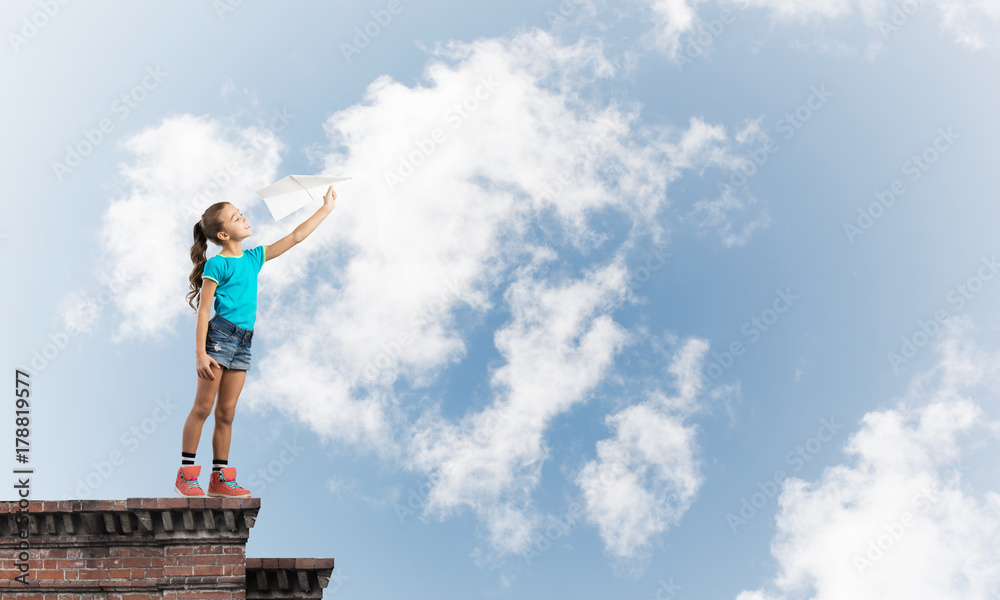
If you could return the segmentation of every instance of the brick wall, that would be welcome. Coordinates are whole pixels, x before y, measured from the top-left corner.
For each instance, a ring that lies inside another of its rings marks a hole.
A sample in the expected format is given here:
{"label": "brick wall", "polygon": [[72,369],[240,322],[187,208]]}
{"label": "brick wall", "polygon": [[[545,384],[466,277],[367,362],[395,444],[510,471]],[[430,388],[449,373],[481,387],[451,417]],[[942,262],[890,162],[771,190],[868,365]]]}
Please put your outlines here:
{"label": "brick wall", "polygon": [[333,559],[246,559],[245,546],[260,507],[260,499],[184,498],[130,498],[126,500],[0,501],[0,597],[21,600],[145,600],[289,598],[321,598],[333,568]]}

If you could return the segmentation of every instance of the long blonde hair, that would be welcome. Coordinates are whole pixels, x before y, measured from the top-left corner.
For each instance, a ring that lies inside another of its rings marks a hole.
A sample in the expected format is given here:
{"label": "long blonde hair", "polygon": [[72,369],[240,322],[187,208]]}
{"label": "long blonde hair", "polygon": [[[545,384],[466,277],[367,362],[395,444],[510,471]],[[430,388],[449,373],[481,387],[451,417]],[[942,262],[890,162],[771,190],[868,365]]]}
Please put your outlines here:
{"label": "long blonde hair", "polygon": [[187,295],[188,303],[193,309],[197,310],[196,303],[200,302],[200,297],[204,267],[207,261],[207,242],[210,240],[217,245],[222,246],[217,234],[223,231],[221,215],[222,209],[230,203],[227,202],[217,202],[208,207],[202,215],[200,220],[195,223],[193,230],[194,242],[190,251],[190,257],[194,266],[189,278],[191,290]]}

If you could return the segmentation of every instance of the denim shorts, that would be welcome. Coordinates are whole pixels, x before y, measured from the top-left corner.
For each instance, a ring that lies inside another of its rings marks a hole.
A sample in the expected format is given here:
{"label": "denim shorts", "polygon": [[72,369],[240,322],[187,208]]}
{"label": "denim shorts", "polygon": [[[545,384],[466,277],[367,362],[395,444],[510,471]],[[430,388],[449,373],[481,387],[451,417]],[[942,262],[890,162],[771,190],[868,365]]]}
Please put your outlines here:
{"label": "denim shorts", "polygon": [[218,362],[221,367],[237,370],[249,370],[251,357],[251,342],[254,330],[245,329],[216,314],[209,322],[206,338],[206,353]]}

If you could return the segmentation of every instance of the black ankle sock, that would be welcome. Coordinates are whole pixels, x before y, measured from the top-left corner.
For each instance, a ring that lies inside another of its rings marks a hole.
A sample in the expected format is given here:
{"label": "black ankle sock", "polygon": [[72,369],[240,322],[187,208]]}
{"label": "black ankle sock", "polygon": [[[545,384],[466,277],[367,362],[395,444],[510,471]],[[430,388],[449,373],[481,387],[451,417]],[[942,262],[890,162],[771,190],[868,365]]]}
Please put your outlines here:
{"label": "black ankle sock", "polygon": [[182,466],[186,466],[193,465],[196,453],[189,453],[182,451]]}
{"label": "black ankle sock", "polygon": [[219,459],[213,459],[213,471],[220,471],[222,467],[228,466],[228,462],[226,458],[225,460]]}

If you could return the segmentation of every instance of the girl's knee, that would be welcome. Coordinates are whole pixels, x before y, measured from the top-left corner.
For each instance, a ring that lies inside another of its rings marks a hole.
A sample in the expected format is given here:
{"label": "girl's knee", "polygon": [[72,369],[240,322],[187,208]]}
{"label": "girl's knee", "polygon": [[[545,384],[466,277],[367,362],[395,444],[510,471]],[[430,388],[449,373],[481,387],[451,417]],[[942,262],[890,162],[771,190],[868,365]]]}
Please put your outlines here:
{"label": "girl's knee", "polygon": [[235,411],[229,411],[215,410],[215,420],[216,424],[227,425],[227,426],[232,424],[234,417]]}
{"label": "girl's knee", "polygon": [[195,409],[191,411],[191,416],[192,416],[199,421],[202,422],[206,421],[211,413],[211,411],[200,411]]}
{"label": "girl's knee", "polygon": [[201,421],[205,421],[212,413],[212,403],[207,403],[195,402],[190,413],[191,416]]}

